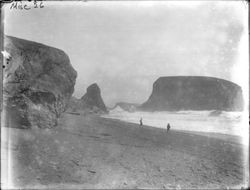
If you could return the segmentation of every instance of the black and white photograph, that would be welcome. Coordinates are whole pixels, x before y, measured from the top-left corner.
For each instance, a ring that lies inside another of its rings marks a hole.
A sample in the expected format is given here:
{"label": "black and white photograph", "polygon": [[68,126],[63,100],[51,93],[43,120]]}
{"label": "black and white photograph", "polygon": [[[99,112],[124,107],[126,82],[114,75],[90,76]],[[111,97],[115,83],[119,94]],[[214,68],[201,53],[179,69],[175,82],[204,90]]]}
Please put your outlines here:
{"label": "black and white photograph", "polygon": [[249,22],[249,6],[247,1],[206,0],[186,1],[69,1],[21,0],[19,1],[7,1],[1,4],[1,121],[1,189],[67,189],[71,190],[80,189],[247,189],[249,185]]}

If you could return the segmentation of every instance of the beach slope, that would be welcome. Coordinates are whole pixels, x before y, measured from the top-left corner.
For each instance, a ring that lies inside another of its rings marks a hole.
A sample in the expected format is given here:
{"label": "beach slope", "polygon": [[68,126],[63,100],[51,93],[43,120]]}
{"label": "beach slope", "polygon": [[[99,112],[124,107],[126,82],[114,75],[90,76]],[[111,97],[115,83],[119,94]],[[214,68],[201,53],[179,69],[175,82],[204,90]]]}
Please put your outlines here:
{"label": "beach slope", "polygon": [[213,188],[239,187],[244,186],[244,168],[243,145],[240,144],[240,139],[232,136],[184,132],[171,130],[167,134],[166,130],[124,122],[116,120],[103,118],[93,115],[81,115],[65,113],[56,128],[48,129],[32,129],[28,130],[9,128],[4,128],[9,135],[11,142],[2,142],[3,147],[11,152],[3,157],[1,162],[13,160],[7,166],[12,169],[8,173],[16,187],[23,188],[64,188],[80,189],[85,188],[162,188]]}

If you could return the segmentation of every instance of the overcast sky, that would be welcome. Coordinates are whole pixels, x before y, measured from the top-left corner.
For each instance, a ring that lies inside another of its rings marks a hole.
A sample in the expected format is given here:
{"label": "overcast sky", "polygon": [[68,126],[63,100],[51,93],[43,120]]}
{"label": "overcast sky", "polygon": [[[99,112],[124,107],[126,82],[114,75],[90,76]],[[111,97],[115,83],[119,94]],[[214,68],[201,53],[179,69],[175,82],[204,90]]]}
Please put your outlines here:
{"label": "overcast sky", "polygon": [[5,6],[5,34],[22,38],[42,43],[62,49],[67,53],[78,75],[76,82],[74,95],[81,98],[89,85],[96,82],[100,87],[104,101],[109,107],[120,101],[139,103],[146,101],[152,90],[152,83],[161,76],[191,75],[210,76],[221,78],[232,81],[244,86],[248,80],[248,71],[247,4],[243,2],[198,1],[194,2],[171,1],[165,2],[161,1],[157,2],[105,2],[80,2],[72,4],[44,2],[44,9],[32,9],[28,11],[12,10]]}

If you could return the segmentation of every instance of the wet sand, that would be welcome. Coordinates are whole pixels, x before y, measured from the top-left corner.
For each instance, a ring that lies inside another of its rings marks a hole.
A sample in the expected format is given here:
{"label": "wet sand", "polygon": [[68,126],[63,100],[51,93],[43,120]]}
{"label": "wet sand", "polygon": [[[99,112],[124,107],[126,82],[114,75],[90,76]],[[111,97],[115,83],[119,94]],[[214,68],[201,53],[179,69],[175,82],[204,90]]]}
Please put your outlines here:
{"label": "wet sand", "polygon": [[[7,165],[13,172],[9,173],[15,186],[21,188],[51,188],[60,189],[70,188],[74,189],[93,188],[156,188],[165,189],[182,188],[186,189],[197,188],[239,188],[245,185],[244,176],[245,168],[244,163],[243,148],[240,137],[216,134],[207,134],[170,130],[167,134],[166,130],[124,122],[112,119],[108,119],[92,115],[78,115],[65,113],[56,128],[43,130],[41,129],[33,129],[29,130],[6,128],[3,130],[9,130],[10,134],[11,143],[3,143],[2,147],[10,150],[9,158],[12,157],[12,162]],[[1,160],[10,160],[6,154]]]}

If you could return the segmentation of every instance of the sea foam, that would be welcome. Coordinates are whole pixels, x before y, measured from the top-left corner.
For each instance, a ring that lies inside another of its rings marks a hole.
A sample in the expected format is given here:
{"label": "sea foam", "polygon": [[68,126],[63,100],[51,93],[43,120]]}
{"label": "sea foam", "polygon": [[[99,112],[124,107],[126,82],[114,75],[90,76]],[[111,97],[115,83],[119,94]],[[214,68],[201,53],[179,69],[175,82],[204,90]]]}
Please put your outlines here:
{"label": "sea foam", "polygon": [[216,110],[210,111],[195,111],[189,110],[173,112],[164,111],[162,112],[127,112],[118,106],[114,109],[110,110],[109,114],[103,116],[103,117],[117,119],[129,122],[138,124],[141,117],[144,125],[148,125],[153,127],[164,128],[166,129],[168,122],[171,126],[171,129],[180,130],[190,131],[205,132],[209,132],[225,134],[241,136],[246,132],[248,125],[246,126],[243,122],[243,112],[236,112],[214,111]]}

